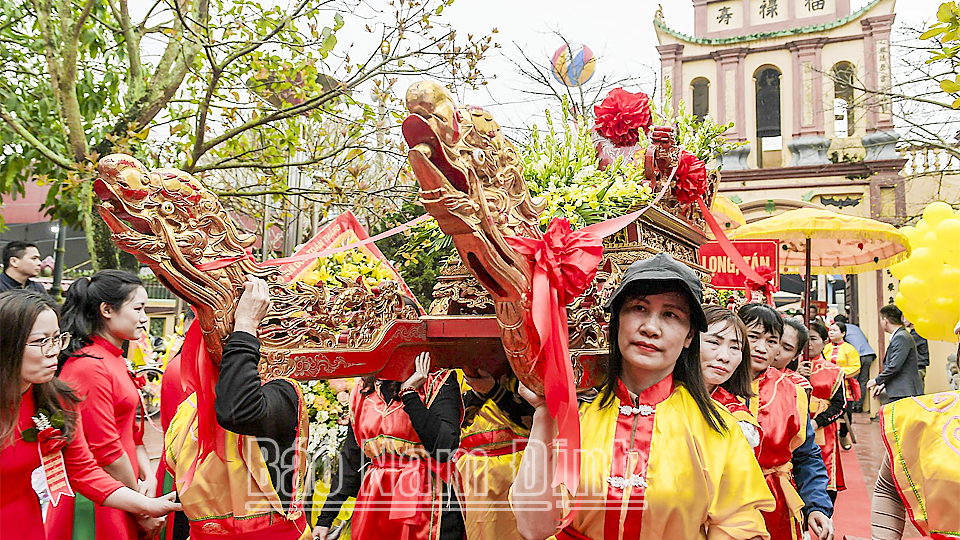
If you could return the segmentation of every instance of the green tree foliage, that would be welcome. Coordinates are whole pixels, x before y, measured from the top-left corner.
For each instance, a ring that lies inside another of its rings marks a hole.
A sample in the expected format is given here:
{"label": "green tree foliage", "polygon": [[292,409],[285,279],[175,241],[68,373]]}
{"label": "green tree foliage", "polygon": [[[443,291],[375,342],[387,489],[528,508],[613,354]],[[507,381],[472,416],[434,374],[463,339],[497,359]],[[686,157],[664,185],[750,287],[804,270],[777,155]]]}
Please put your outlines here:
{"label": "green tree foliage", "polygon": [[950,68],[951,73],[944,76],[940,83],[940,88],[955,98],[950,105],[955,109],[960,108],[960,68],[960,15],[960,8],[955,1],[941,3],[937,13],[937,22],[921,35],[921,39],[929,41],[935,45],[926,63],[938,63],[946,65]]}
{"label": "green tree foliage", "polygon": [[[110,152],[134,153],[149,166],[175,166],[200,176],[224,196],[313,197],[323,216],[331,205],[347,205],[352,194],[365,191],[369,182],[348,180],[372,177],[385,186],[396,180],[386,161],[373,158],[371,152],[400,156],[385,133],[395,127],[400,114],[393,88],[398,79],[429,76],[451,84],[480,84],[479,60],[494,45],[490,36],[460,38],[438,19],[452,0],[396,0],[374,6],[358,0],[298,0],[289,4],[248,0],[205,0],[134,2],[127,0],[0,0],[0,136],[0,193],[23,193],[26,181],[51,185],[47,206],[52,215],[84,226],[95,268],[116,266],[120,260],[96,211],[91,185],[97,159]],[[323,182],[303,182],[291,187],[287,181],[302,172]],[[338,38],[347,27],[365,38],[349,43]],[[373,86],[373,106],[357,95]]]}

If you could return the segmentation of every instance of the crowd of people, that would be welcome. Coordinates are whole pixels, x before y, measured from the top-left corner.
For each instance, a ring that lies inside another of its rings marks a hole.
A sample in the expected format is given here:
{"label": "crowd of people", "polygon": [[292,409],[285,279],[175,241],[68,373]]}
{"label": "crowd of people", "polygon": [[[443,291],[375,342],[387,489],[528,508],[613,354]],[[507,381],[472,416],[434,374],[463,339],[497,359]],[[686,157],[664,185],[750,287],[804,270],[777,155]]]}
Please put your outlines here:
{"label": "crowd of people", "polygon": [[[164,377],[161,404],[164,447],[159,469],[147,458],[137,383],[122,359],[124,346],[145,331],[147,293],[137,275],[109,269],[72,283],[62,308],[31,284],[40,256],[35,246],[12,243],[5,248],[0,305],[1,418],[0,511],[4,534],[23,533],[23,538],[332,539],[345,532],[337,517],[348,499],[355,498],[348,532],[353,538],[454,539],[632,539],[639,538],[834,539],[833,507],[845,484],[841,452],[851,444],[851,416],[869,392],[885,404],[879,414],[887,450],[873,500],[874,538],[900,538],[908,514],[924,535],[959,530],[956,471],[960,461],[939,435],[947,406],[960,408],[958,392],[922,397],[921,352],[897,307],[881,308],[882,329],[891,336],[877,377],[864,376],[875,354],[858,327],[840,319],[828,324],[785,318],[768,304],[748,303],[736,311],[703,303],[703,288],[696,272],[664,253],[632,264],[608,300],[610,348],[603,385],[578,393],[581,428],[579,485],[553,483],[560,452],[557,423],[545,400],[512,377],[432,368],[429,353],[418,355],[412,375],[402,382],[366,377],[350,393],[349,426],[327,500],[312,521],[305,501],[307,423],[303,396],[296,381],[278,378],[263,383],[257,369],[261,351],[257,330],[271,303],[266,283],[250,276],[245,284],[219,366],[206,366],[203,346],[184,349]],[[38,473],[59,497],[43,502],[31,486]]]}

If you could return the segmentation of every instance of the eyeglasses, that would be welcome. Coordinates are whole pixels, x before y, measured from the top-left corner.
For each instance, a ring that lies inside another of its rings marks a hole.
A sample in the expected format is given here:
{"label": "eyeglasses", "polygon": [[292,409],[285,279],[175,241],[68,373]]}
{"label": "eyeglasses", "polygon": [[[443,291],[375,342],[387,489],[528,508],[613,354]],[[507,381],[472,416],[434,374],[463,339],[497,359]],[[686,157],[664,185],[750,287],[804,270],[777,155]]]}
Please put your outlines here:
{"label": "eyeglasses", "polygon": [[51,336],[38,341],[26,344],[29,346],[33,346],[40,347],[42,354],[49,355],[55,351],[58,352],[65,348],[70,343],[71,335],[68,331],[55,336]]}

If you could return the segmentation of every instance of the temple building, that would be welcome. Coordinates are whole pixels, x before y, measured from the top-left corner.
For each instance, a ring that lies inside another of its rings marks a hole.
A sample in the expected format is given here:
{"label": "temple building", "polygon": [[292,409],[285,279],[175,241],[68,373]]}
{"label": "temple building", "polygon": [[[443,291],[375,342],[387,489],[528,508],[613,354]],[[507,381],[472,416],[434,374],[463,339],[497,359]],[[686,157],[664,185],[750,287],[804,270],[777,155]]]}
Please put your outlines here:
{"label": "temple building", "polygon": [[[887,91],[894,87],[891,66],[891,34],[897,0],[872,0],[852,13],[849,0],[693,0],[695,22],[693,37],[669,28],[660,11],[653,22],[659,40],[662,80],[671,85],[674,108],[682,99],[687,110],[722,124],[734,122],[725,136],[741,145],[716,160],[722,176],[719,191],[739,205],[748,222],[802,207],[825,208],[847,214],[877,219],[901,226],[935,198],[942,198],[944,185],[960,196],[957,174],[931,192],[929,175],[959,166],[930,149],[900,148],[890,99],[863,89]],[[878,309],[895,297],[897,282],[886,270],[853,276],[820,277],[816,295],[830,305],[833,313],[845,313],[862,328],[881,360],[887,340],[879,326]],[[947,390],[946,358],[954,344],[930,342],[931,363],[926,378],[927,392]],[[792,278],[784,276],[781,282],[786,289]],[[876,361],[870,370],[875,374],[882,362]]]}

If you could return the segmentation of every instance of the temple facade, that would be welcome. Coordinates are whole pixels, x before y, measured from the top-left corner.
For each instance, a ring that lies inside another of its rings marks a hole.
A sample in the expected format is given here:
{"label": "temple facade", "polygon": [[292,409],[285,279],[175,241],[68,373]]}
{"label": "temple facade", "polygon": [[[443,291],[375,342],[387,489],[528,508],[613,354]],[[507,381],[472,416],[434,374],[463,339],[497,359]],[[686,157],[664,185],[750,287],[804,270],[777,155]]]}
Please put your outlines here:
{"label": "temple facade", "polygon": [[[654,20],[664,86],[670,84],[674,108],[682,101],[687,111],[723,124],[733,122],[725,136],[741,145],[716,160],[722,176],[719,191],[739,205],[748,222],[802,207],[825,208],[847,214],[877,219],[902,227],[930,201],[945,197],[942,192],[930,193],[929,176],[958,165],[935,154],[936,163],[923,150],[897,148],[898,139],[890,99],[882,94],[892,89],[891,34],[897,0],[872,0],[853,12],[849,0],[693,0],[695,21],[692,37],[671,29],[658,10]],[[823,276],[815,286],[817,298],[830,304],[831,313],[844,313],[861,326],[881,359],[888,339],[879,327],[878,309],[895,297],[897,281],[885,271],[851,276]],[[947,390],[946,361],[949,345],[931,343],[931,362],[927,377],[927,391]],[[955,174],[946,183],[938,182],[938,190],[960,185]],[[784,289],[790,288],[790,276],[781,280]],[[881,362],[875,362],[870,371],[877,371]]]}

